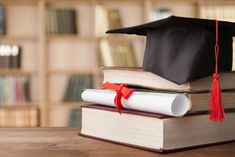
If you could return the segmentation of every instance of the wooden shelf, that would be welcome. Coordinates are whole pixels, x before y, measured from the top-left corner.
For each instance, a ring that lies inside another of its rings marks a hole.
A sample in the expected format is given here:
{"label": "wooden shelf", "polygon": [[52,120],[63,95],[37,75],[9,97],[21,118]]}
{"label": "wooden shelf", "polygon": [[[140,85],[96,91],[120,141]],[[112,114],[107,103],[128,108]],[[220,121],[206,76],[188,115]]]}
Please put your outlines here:
{"label": "wooden shelf", "polygon": [[37,41],[38,37],[36,36],[0,36],[0,41],[3,42],[8,42],[23,41]]}
{"label": "wooden shelf", "polygon": [[54,74],[61,75],[65,75],[70,74],[68,75],[79,74],[92,74],[94,75],[99,74],[100,70],[98,69],[88,70],[84,70],[85,69],[81,70],[50,70],[46,73],[49,75],[56,75]]}
{"label": "wooden shelf", "polygon": [[37,104],[36,106],[37,103],[36,103],[24,102],[26,103],[22,103],[8,104],[0,104],[0,108],[30,108],[34,107],[37,108]]}
{"label": "wooden shelf", "polygon": [[117,41],[139,41],[143,42],[142,41],[144,42],[145,40],[145,36],[139,36],[135,35],[129,36],[131,35],[127,36],[129,35],[115,35],[109,34],[111,35],[97,36],[96,35],[96,40],[98,40],[98,41],[103,39]]}
{"label": "wooden shelf", "polygon": [[84,36],[73,34],[75,35],[66,35],[60,34],[58,35],[47,35],[46,37],[48,42],[49,41],[63,40],[70,41],[90,41],[95,40],[95,37],[91,36]]}
{"label": "wooden shelf", "polygon": [[72,4],[85,4],[90,5],[90,2],[92,1],[82,0],[46,0],[46,3],[50,5],[51,4],[58,4],[59,2],[60,6],[62,4],[67,4],[65,5]]}
{"label": "wooden shelf", "polygon": [[81,102],[50,102],[52,108],[55,107],[62,107],[71,109],[76,108],[82,108],[80,107],[89,103]]}
{"label": "wooden shelf", "polygon": [[121,41],[145,41],[145,36],[139,36],[135,35],[131,36],[123,35],[112,35],[96,36],[88,36],[72,35],[47,35],[47,41],[59,41],[63,40],[70,41],[96,41],[94,40],[98,41],[104,39],[108,40]]}
{"label": "wooden shelf", "polygon": [[37,71],[31,71],[19,69],[0,69],[0,75],[37,75]]}
{"label": "wooden shelf", "polygon": [[30,4],[33,5],[31,4],[35,5],[41,0],[0,0],[0,3],[4,5],[17,5]]}
{"label": "wooden shelf", "polygon": [[[69,69],[70,63],[70,57],[76,57],[72,61],[77,61],[76,58],[78,58],[78,64],[85,64],[89,65],[88,57],[94,57],[90,61],[97,61],[96,51],[98,48],[100,40],[104,39],[110,41],[125,41],[135,42],[136,49],[142,52],[143,45],[146,38],[145,36],[132,35],[110,34],[96,35],[94,26],[96,17],[95,12],[95,5],[98,4],[110,7],[117,8],[122,12],[120,16],[126,16],[129,12],[131,16],[123,17],[122,22],[124,26],[132,25],[148,21],[149,17],[149,11],[153,5],[157,5],[167,7],[167,5],[177,5],[179,11],[177,15],[187,14],[187,11],[192,8],[198,9],[200,4],[203,2],[207,3],[206,0],[181,0],[177,1],[173,0],[122,0],[118,1],[114,0],[0,0],[0,4],[6,5],[7,35],[0,36],[0,43],[22,43],[24,49],[22,57],[24,62],[27,62],[24,67],[29,69],[31,65],[37,64],[36,69],[35,70],[13,69],[0,69],[0,75],[37,75],[37,89],[32,89],[32,94],[39,94],[36,96],[40,103],[35,103],[40,109],[40,118],[41,126],[46,127],[50,127],[50,111],[47,111],[52,107],[78,108],[87,103],[81,102],[47,102],[54,96],[50,94],[55,94],[51,88],[57,90],[56,85],[61,83],[62,80],[67,78],[62,76],[80,74],[90,74],[94,76],[92,84],[100,82],[98,75],[103,73],[102,72],[96,64],[92,63],[93,69],[86,70],[86,65],[80,66],[81,70],[72,68],[75,70]],[[77,22],[80,32],[77,34],[68,34],[46,35],[45,24],[46,11],[48,7],[58,7],[74,7],[78,12],[78,18]],[[33,103],[27,103],[25,104],[6,104],[0,105],[0,107],[23,107],[35,105]],[[53,71],[51,64],[60,64],[60,59],[63,61],[64,69],[54,69]],[[56,82],[51,83],[50,77],[54,75],[59,78]],[[15,15],[21,14],[27,16],[22,20]],[[67,49],[69,53],[75,49],[77,50],[68,55],[68,59],[62,60],[66,57]],[[184,11],[184,7],[193,4]],[[20,32],[24,29],[25,35]],[[213,2],[220,2],[219,0],[213,0]],[[136,11],[138,16],[134,17]],[[80,44],[76,45],[79,42],[85,42]],[[232,0],[224,0],[228,2]]]}

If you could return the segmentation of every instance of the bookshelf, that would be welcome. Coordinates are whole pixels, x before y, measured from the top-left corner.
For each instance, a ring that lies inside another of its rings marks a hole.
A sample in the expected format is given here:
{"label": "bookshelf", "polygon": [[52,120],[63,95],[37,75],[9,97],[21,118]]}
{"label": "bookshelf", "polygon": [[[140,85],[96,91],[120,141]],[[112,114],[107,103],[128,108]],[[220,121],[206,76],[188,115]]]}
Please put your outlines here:
{"label": "bookshelf", "polygon": [[[32,99],[29,105],[39,106],[40,114],[40,126],[63,126],[67,123],[65,119],[69,117],[69,109],[78,108],[84,103],[76,102],[63,102],[62,100],[70,75],[83,74],[92,74],[93,84],[96,88],[100,81],[100,73],[97,52],[97,48],[101,40],[105,39],[109,41],[127,41],[133,44],[135,54],[138,66],[141,66],[143,57],[145,38],[138,36],[112,35],[95,35],[95,6],[100,5],[109,8],[117,8],[120,13],[121,19],[121,23],[123,27],[140,24],[149,21],[149,13],[152,7],[169,8],[174,15],[192,17],[202,17],[202,10],[204,6],[213,4],[233,6],[235,9],[235,2],[228,0],[223,1],[215,0],[180,0],[176,1],[172,0],[122,0],[118,1],[112,0],[0,0],[0,3],[6,7],[6,34],[0,37],[1,44],[16,44],[21,45],[23,49],[22,64],[22,69],[0,69],[0,75],[29,75],[32,80],[30,84],[31,88],[30,91]],[[46,12],[48,8],[73,8],[77,13],[76,21],[78,34],[46,34],[45,23]],[[19,15],[23,17],[19,19]]]}

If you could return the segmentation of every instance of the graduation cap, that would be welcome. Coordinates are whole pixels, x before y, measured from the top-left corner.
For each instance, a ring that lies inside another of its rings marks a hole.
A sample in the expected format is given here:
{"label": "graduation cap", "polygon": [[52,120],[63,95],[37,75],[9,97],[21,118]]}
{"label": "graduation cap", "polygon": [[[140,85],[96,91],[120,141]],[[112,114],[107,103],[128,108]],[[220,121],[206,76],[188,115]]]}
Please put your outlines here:
{"label": "graduation cap", "polygon": [[[146,42],[143,65],[143,70],[149,71],[178,84],[181,84],[192,81],[214,74],[214,80],[218,80],[218,72],[232,71],[232,45],[233,41],[232,38],[235,34],[235,23],[222,21],[182,17],[170,16],[170,17],[160,20],[136,26],[111,30],[110,30],[105,33],[116,33],[133,34],[146,36]],[[215,93],[220,93],[219,82],[212,86],[212,94]],[[211,96],[211,101],[219,102],[221,97],[222,96]],[[223,117],[223,113],[218,113],[222,115],[215,115],[214,117]],[[222,108],[217,106],[214,108]]]}

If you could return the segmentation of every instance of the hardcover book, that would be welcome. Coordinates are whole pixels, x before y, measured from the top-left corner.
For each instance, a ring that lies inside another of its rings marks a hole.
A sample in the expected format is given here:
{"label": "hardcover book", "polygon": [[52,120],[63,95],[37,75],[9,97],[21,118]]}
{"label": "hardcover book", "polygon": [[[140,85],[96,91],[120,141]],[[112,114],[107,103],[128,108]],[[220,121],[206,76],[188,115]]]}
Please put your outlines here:
{"label": "hardcover book", "polygon": [[[207,92],[211,89],[211,84],[212,76],[210,76],[190,82],[185,83],[179,85],[159,76],[150,72],[145,71],[141,68],[137,68],[111,67],[103,67],[102,70],[103,70],[104,78],[104,82],[110,82],[119,84],[122,83],[135,86],[139,86],[152,89],[169,91],[186,92],[192,93],[199,92]],[[235,72],[225,72],[220,74],[220,79],[221,89],[224,90],[231,90],[235,89]]]}
{"label": "hardcover book", "polygon": [[169,117],[162,115],[146,113],[147,112],[140,112],[129,110],[123,110],[121,115],[116,112],[115,108],[96,105],[82,106],[82,126],[80,135],[106,141],[154,151],[161,152],[177,151],[178,150],[186,149],[219,143],[229,142],[235,140],[235,127],[234,123],[235,119],[235,113],[226,113],[226,121],[219,123],[215,123],[209,122],[207,114],[187,116],[181,118]]}

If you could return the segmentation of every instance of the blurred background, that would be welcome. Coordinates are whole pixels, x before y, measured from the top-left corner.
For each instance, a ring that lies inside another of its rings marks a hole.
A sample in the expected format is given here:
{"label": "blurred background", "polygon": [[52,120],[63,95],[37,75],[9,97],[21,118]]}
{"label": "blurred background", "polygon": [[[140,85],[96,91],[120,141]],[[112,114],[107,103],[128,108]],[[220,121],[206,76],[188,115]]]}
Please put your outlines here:
{"label": "blurred background", "polygon": [[101,66],[141,66],[145,47],[145,37],[138,36],[112,35],[105,35],[105,31],[109,29],[136,25],[151,21],[158,20],[173,15],[189,17],[195,17],[233,21],[235,21],[235,1],[229,0],[137,0],[28,0],[0,0],[0,127],[54,127],[62,126],[79,127],[81,118],[80,106],[84,104],[81,100],[80,95],[84,88],[96,88],[102,81],[102,73]]}

